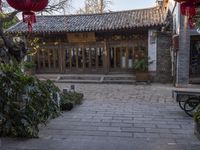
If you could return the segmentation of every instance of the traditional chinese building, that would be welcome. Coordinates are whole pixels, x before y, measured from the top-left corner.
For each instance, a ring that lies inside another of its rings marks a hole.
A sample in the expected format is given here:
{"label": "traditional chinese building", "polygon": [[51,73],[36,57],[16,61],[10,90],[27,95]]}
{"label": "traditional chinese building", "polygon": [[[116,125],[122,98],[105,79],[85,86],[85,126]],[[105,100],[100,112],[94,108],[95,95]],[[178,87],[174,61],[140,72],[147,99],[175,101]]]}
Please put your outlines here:
{"label": "traditional chinese building", "polygon": [[110,74],[111,73],[133,73],[133,64],[135,51],[142,48],[145,52],[145,54],[154,62],[149,65],[149,70],[154,76],[156,81],[169,82],[171,78],[171,59],[170,55],[171,37],[171,32],[162,32],[162,29],[168,27],[171,16],[166,9],[159,5],[152,8],[132,10],[99,14],[70,15],[60,16],[37,16],[37,22],[33,26],[33,31],[31,34],[28,32],[27,25],[21,22],[12,27],[8,31],[9,33],[14,34],[20,33],[29,38],[39,37],[40,41],[40,49],[33,58],[37,66],[35,71],[38,73],[52,73],[54,74],[59,73],[63,74],[72,73]]}

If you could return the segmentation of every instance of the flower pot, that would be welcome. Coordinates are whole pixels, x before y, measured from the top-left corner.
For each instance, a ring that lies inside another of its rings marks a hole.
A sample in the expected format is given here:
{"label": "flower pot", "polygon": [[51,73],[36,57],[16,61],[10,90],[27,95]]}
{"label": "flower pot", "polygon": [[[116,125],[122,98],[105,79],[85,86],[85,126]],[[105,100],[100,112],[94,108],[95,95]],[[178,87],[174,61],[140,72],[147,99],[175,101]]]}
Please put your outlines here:
{"label": "flower pot", "polygon": [[195,131],[194,132],[198,139],[200,140],[200,121],[196,122],[195,123]]}
{"label": "flower pot", "polygon": [[150,74],[147,72],[136,72],[136,82],[150,82],[151,78],[150,79]]}

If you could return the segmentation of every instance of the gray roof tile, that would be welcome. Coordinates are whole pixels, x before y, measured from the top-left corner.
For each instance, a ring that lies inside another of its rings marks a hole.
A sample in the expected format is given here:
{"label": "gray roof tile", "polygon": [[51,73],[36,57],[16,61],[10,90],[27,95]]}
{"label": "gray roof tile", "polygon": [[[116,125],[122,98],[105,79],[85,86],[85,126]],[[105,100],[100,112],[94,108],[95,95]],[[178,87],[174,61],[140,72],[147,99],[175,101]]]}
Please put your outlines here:
{"label": "gray roof tile", "polygon": [[[114,30],[125,29],[129,29],[142,27],[163,26],[166,20],[166,14],[168,13],[161,8],[159,7],[152,7],[154,8],[141,9],[124,11],[99,14],[92,14],[76,15],[54,16],[37,16],[37,23],[33,24],[33,32],[76,32],[95,31]],[[12,33],[19,32],[28,32],[27,24],[22,22],[19,22],[19,23],[13,26],[6,31]]]}

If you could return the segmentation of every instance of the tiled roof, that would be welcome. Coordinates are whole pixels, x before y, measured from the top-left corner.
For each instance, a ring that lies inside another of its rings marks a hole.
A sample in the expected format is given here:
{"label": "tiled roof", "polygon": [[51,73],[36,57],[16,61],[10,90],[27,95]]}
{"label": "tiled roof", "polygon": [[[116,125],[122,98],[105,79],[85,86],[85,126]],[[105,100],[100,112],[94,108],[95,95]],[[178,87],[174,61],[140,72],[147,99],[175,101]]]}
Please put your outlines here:
{"label": "tiled roof", "polygon": [[[154,8],[141,9],[124,11],[99,14],[91,14],[75,15],[53,16],[37,16],[37,23],[33,24],[33,32],[79,32],[100,31],[116,30],[125,29],[131,29],[143,27],[152,27],[161,26],[165,24],[166,18],[166,11],[163,11],[163,9],[159,7],[152,7]],[[20,32],[28,32],[27,24],[23,23],[24,22],[19,22],[19,23],[13,26],[7,30],[7,31],[11,33]]]}

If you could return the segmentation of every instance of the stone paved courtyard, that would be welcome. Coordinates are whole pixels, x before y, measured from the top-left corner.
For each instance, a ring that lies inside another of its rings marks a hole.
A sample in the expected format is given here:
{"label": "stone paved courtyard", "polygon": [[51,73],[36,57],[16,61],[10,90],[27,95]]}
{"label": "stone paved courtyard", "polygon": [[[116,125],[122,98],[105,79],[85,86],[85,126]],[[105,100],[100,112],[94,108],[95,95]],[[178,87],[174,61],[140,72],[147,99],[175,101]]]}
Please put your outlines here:
{"label": "stone paved courtyard", "polygon": [[[140,85],[96,84],[75,84],[76,90],[84,93],[85,97],[83,104],[77,107],[70,112],[66,112],[60,117],[52,121],[45,127],[41,127],[39,139],[2,139],[0,143],[3,150],[11,150],[15,149],[20,150],[83,150],[200,150],[200,143],[193,134],[194,126],[192,119],[185,115],[183,111],[179,108],[177,103],[172,99],[171,94],[172,86],[168,85]],[[64,84],[57,84],[61,88],[69,88],[70,84]]]}

